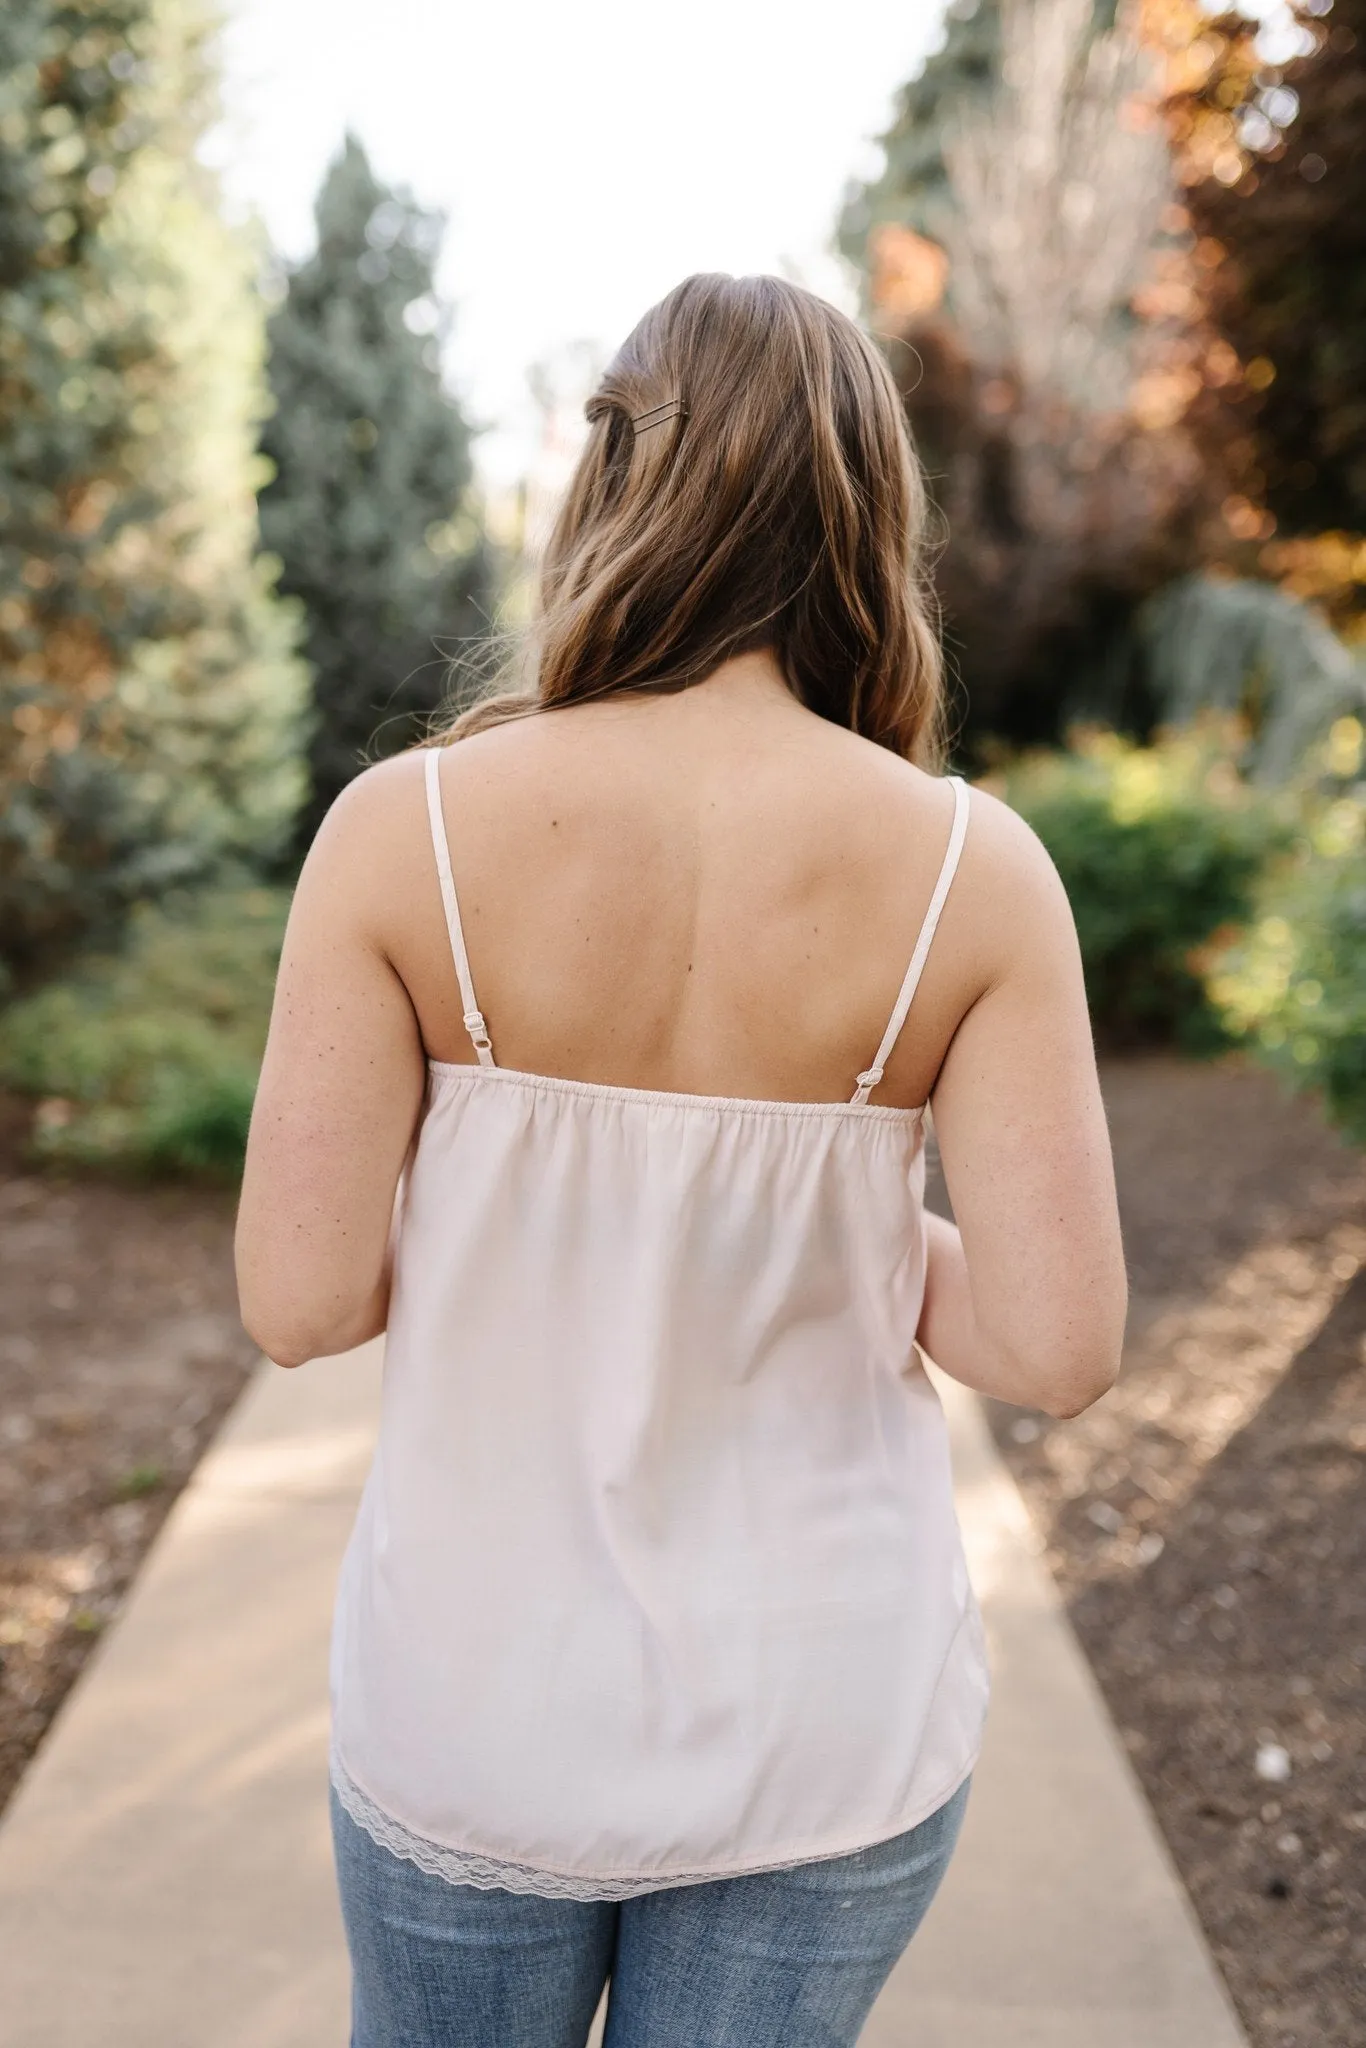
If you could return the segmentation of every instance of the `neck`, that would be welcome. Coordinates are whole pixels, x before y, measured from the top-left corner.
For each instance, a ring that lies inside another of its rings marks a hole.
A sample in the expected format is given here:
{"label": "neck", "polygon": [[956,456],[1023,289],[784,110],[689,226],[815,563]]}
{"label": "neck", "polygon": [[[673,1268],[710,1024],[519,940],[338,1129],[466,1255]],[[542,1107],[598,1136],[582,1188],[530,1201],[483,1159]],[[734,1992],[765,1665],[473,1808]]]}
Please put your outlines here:
{"label": "neck", "polygon": [[771,650],[760,649],[726,659],[701,680],[678,689],[624,689],[558,708],[604,716],[629,707],[651,707],[652,716],[685,726],[695,721],[709,723],[718,716],[745,719],[789,712],[804,718],[810,716],[789,688]]}
{"label": "neck", "polygon": [[790,689],[771,650],[762,649],[734,656],[688,687],[660,695],[655,701],[673,706],[673,716],[684,724],[693,720],[771,718],[788,714],[803,718],[809,716]]}
{"label": "neck", "polygon": [[773,652],[765,648],[734,656],[722,663],[699,683],[692,685],[684,695],[714,694],[740,698],[778,695],[791,701],[791,693]]}

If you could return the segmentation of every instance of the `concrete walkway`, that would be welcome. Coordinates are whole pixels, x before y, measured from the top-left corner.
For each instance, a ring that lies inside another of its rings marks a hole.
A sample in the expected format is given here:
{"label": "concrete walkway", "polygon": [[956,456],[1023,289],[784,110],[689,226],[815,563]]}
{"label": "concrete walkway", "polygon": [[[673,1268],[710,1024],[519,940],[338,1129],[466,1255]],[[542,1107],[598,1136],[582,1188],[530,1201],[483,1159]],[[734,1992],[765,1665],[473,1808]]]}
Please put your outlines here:
{"label": "concrete walkway", "polygon": [[[57,1722],[0,1829],[0,2048],[345,2048],[347,1975],[330,1869],[325,1816],[326,1644],[333,1579],[372,1443],[379,1361],[377,1345],[290,1376],[264,1366],[168,1522],[125,1611]],[[1244,2040],[1048,1578],[1032,1551],[1026,1514],[971,1397],[947,1388],[965,1532],[993,1649],[997,1698],[960,1852],[923,1933],[890,1982],[863,2036],[864,2048],[1239,2048]]]}

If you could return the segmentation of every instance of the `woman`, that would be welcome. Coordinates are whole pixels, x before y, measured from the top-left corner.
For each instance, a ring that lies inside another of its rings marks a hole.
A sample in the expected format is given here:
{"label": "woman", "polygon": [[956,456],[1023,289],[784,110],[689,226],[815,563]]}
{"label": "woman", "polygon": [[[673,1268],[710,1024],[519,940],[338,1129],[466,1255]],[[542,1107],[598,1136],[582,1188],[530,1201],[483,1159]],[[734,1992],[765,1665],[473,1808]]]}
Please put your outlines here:
{"label": "woman", "polygon": [[[381,1443],[343,1571],[334,1644],[334,1832],[354,1977],[354,2048],[559,2048],[581,2043],[609,1978],[608,2048],[790,2048],[851,2042],[948,1863],[978,1748],[987,1681],[952,1511],[943,1420],[917,1346],[982,1393],[1071,1416],[1113,1383],[1125,1291],[1109,1154],[1069,909],[1045,853],[1006,807],[939,777],[942,682],[922,584],[923,492],[892,381],[866,337],[824,302],[775,279],[690,278],[640,322],[587,407],[592,429],[547,553],[531,692],[486,701],[437,746],[372,767],[336,803],[306,863],[289,928],[243,1185],[238,1255],[245,1322],[271,1358],[293,1366],[388,1331]],[[958,1228],[923,1211],[925,1109],[930,1101]]]}

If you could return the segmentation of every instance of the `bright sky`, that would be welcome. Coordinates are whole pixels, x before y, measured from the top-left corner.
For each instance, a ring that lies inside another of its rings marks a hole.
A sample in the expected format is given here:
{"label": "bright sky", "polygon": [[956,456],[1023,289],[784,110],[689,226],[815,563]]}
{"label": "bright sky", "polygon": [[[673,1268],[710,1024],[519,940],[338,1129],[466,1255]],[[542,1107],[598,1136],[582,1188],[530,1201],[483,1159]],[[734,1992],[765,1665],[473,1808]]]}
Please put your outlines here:
{"label": "bright sky", "polygon": [[628,0],[385,0],[228,0],[226,126],[213,145],[234,202],[259,210],[278,247],[295,256],[310,245],[312,196],[348,122],[360,133],[381,178],[411,185],[420,201],[450,215],[441,286],[459,308],[450,362],[454,382],[488,432],[479,444],[482,471],[494,487],[510,482],[534,461],[537,421],[526,370],[581,341],[615,345],[644,309],[684,275],[699,269],[784,271],[849,306],[850,282],[829,248],[846,180],[877,166],[871,139],[888,121],[893,93],[939,38],[944,0],[695,0],[675,9]]}

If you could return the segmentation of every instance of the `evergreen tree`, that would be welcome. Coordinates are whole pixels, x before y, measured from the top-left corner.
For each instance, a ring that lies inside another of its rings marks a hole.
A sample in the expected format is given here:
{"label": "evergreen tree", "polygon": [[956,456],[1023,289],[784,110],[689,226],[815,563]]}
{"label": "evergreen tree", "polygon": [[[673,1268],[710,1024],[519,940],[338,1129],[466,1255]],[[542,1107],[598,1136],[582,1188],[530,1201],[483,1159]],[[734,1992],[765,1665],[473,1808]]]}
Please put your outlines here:
{"label": "evergreen tree", "polygon": [[304,693],[291,616],[275,602],[256,547],[254,434],[264,405],[261,320],[252,249],[223,224],[213,179],[197,159],[197,143],[213,113],[212,13],[203,0],[8,0],[0,15],[0,983],[44,971],[89,932],[107,936],[132,898],[199,874],[226,855],[269,855],[287,831],[298,802],[297,733]]}
{"label": "evergreen tree", "polygon": [[263,533],[283,564],[282,587],[302,600],[307,618],[306,649],[314,671],[315,726],[310,750],[311,798],[305,822],[310,828],[365,760],[409,746],[447,698],[448,659],[486,630],[490,579],[488,550],[469,503],[471,429],[440,377],[440,337],[445,317],[433,291],[441,222],[375,178],[359,140],[349,135],[318,196],[316,252],[290,274],[285,300],[271,320],[269,371],[276,407],[262,442],[276,473],[261,497]]}

